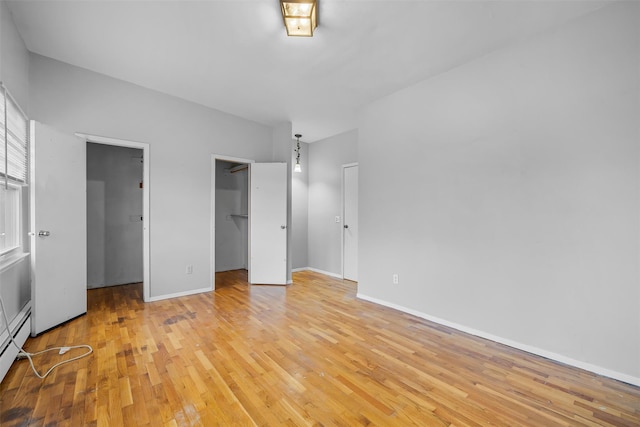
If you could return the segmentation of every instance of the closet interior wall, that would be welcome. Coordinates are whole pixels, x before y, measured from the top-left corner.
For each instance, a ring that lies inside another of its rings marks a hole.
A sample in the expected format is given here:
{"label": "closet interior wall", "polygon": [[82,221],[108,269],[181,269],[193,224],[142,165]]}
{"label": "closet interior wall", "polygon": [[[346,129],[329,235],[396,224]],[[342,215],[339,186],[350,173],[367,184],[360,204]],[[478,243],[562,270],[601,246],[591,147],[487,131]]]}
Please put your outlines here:
{"label": "closet interior wall", "polygon": [[248,168],[236,163],[216,160],[215,193],[215,268],[216,272],[248,268]]}

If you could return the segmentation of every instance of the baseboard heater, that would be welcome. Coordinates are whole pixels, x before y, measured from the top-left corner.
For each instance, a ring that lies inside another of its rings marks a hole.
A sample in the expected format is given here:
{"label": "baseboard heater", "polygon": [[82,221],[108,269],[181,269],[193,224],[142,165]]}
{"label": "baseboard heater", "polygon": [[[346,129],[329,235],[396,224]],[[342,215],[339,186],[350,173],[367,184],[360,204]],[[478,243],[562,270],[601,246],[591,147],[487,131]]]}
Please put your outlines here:
{"label": "baseboard heater", "polygon": [[[17,344],[22,347],[30,334],[31,328],[30,304],[27,304],[22,310],[14,319],[10,324],[9,328]],[[13,363],[18,353],[18,349],[12,344],[5,329],[0,334],[0,362],[0,381],[1,383],[6,374]],[[0,322],[1,325],[5,322]]]}

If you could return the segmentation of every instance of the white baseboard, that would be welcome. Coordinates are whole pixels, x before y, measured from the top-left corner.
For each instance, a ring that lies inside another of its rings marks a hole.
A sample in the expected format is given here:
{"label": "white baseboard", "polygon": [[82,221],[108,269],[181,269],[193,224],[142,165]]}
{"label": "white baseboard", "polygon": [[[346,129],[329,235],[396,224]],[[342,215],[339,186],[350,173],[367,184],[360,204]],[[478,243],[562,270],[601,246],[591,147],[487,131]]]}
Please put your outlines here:
{"label": "white baseboard", "polygon": [[482,338],[486,339],[514,348],[558,362],[585,370],[600,375],[631,384],[636,386],[640,386],[640,378],[581,361],[559,354],[501,337],[485,332],[429,315],[425,313],[359,293],[358,292],[357,298],[365,300],[391,308],[422,318],[441,325],[445,326]]}
{"label": "white baseboard", "polygon": [[191,295],[201,293],[210,292],[214,289],[210,285],[210,287],[203,288],[187,291],[176,293],[163,295],[154,297],[150,297],[147,302],[153,302],[168,299]]}
{"label": "white baseboard", "polygon": [[[14,338],[18,346],[22,347],[26,341],[30,333],[31,329],[30,304],[27,305],[16,317],[11,323],[10,329],[13,333]],[[3,344],[0,348],[0,381],[1,383],[13,363],[19,351],[11,342],[7,332],[4,330],[0,340]]]}
{"label": "white baseboard", "polygon": [[342,275],[318,269],[311,267],[306,267],[302,268],[298,268],[291,271],[293,272],[304,271],[311,271],[325,275],[339,279],[343,279]]}

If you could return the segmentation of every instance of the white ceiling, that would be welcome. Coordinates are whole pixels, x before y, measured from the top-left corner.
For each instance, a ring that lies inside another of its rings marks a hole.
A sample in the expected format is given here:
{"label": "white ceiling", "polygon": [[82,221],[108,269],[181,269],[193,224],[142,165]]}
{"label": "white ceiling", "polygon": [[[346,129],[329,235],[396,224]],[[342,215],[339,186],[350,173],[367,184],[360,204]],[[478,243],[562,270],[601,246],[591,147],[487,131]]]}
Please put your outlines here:
{"label": "white ceiling", "polygon": [[287,38],[277,0],[211,0],[195,1],[137,0],[71,0],[8,0],[8,5],[18,29],[30,51],[268,125],[286,121],[292,122],[294,133],[303,133],[302,141],[313,142],[356,127],[356,112],[362,105],[486,54],[494,50],[598,8],[608,2],[568,0],[551,1],[413,0],[319,0],[319,25],[313,38]]}

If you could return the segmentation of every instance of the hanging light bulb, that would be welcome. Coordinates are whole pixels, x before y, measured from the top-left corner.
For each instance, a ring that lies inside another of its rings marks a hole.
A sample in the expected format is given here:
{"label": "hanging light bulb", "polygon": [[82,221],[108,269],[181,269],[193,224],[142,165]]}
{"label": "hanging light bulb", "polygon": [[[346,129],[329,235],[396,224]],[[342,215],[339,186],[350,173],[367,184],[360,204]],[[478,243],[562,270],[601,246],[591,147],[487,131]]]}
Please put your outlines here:
{"label": "hanging light bulb", "polygon": [[302,135],[300,134],[296,134],[294,135],[297,139],[296,149],[294,150],[296,153],[296,163],[294,167],[294,172],[302,172],[301,166],[299,162],[300,156],[300,142],[299,140]]}

